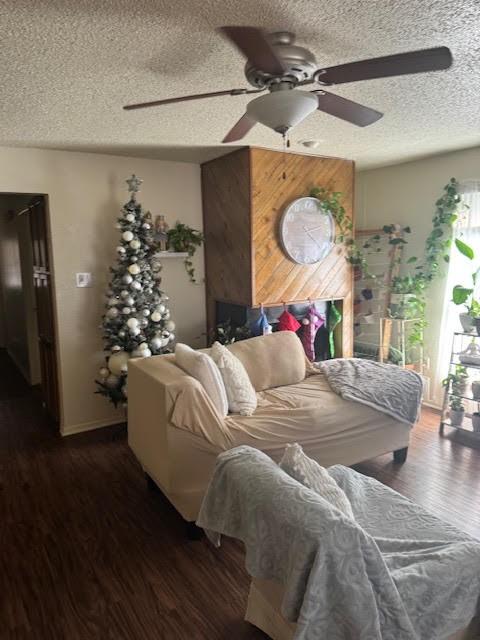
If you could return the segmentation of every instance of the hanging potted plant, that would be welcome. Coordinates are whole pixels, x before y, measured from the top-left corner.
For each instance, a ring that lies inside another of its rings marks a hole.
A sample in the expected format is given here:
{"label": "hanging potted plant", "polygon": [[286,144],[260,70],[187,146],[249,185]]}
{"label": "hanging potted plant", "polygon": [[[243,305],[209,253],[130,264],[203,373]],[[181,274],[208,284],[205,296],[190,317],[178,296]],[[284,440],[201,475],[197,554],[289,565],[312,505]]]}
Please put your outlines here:
{"label": "hanging potted plant", "polygon": [[464,417],[465,411],[461,398],[453,396],[450,401],[450,409],[449,413],[451,425],[454,426],[461,426]]}

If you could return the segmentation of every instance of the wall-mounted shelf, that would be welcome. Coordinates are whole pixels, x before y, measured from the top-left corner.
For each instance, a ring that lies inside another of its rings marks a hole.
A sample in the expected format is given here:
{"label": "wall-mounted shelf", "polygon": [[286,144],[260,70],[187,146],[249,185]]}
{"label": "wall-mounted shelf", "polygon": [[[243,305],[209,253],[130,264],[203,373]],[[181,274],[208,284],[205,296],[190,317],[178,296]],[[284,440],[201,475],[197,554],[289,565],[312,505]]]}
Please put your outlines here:
{"label": "wall-mounted shelf", "polygon": [[168,258],[186,258],[189,256],[188,252],[180,252],[162,251],[158,251],[153,255],[157,258],[163,259]]}

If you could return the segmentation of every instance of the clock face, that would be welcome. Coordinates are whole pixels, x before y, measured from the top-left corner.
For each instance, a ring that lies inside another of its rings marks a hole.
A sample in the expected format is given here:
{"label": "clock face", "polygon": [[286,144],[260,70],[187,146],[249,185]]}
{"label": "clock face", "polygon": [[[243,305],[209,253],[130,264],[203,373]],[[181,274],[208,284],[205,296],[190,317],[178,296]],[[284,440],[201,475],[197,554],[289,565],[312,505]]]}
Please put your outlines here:
{"label": "clock face", "polygon": [[323,208],[321,203],[317,198],[309,197],[303,197],[292,202],[286,209],[283,215],[280,226],[280,236],[283,247],[288,256],[295,262],[302,264],[311,264],[319,262],[329,254],[333,246],[335,238],[335,223],[330,213]]}

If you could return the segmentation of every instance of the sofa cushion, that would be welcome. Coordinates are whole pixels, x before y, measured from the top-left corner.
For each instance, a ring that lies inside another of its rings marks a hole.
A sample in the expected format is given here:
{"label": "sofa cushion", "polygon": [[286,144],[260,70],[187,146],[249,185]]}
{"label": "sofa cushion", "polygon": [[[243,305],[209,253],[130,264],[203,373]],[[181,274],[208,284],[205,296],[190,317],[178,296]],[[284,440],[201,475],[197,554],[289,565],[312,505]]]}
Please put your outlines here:
{"label": "sofa cushion", "polygon": [[352,508],[350,502],[345,493],[338,485],[334,479],[329,475],[328,471],[317,462],[306,455],[301,446],[297,443],[286,445],[285,451],[279,465],[286,473],[305,486],[313,490],[331,504],[342,512],[348,517],[354,519]]}
{"label": "sofa cushion", "polygon": [[247,416],[251,416],[257,407],[257,399],[255,390],[250,381],[248,374],[240,360],[224,346],[215,341],[211,349],[211,356],[219,369],[223,379],[227,396],[229,410],[233,413],[237,413]]}
{"label": "sofa cushion", "polygon": [[304,380],[306,373],[305,354],[301,342],[295,333],[288,331],[282,331],[271,334],[260,336],[234,343],[227,348],[242,362],[253,386],[257,392],[276,387],[285,386],[298,383]]}
{"label": "sofa cushion", "polygon": [[220,415],[224,418],[228,413],[228,403],[226,391],[222,376],[217,366],[212,358],[205,353],[200,352],[193,349],[186,344],[178,343],[175,348],[175,360],[177,365],[187,373],[201,383],[214,405]]}

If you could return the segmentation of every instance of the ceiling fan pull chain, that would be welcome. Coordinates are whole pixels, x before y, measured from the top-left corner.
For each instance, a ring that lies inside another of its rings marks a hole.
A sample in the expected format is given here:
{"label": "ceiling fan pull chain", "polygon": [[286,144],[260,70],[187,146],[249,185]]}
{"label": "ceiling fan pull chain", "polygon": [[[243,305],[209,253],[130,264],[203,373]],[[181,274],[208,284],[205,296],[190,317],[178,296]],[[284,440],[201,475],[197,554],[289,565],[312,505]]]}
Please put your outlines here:
{"label": "ceiling fan pull chain", "polygon": [[284,131],[282,134],[283,148],[283,165],[284,167],[282,177],[285,181],[286,179],[286,173],[287,159],[286,157],[287,149],[290,148],[290,141],[288,135],[288,131]]}

